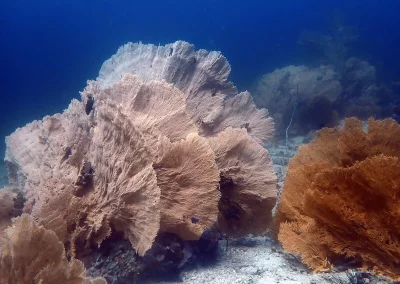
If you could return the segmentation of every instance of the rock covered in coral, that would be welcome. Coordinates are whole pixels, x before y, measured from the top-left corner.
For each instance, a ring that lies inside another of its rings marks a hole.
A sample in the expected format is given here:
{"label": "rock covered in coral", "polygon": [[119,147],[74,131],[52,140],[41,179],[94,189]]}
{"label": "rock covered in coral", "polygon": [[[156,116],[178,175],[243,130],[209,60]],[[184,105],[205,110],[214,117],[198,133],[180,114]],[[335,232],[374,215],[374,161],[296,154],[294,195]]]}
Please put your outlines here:
{"label": "rock covered in coral", "polygon": [[120,238],[120,236],[113,235],[111,238],[106,240],[100,248],[82,260],[88,268],[88,274],[93,277],[102,276],[107,279],[110,283],[130,283],[141,280],[150,279],[154,281],[157,279],[164,280],[168,277],[175,278],[178,273],[191,264],[198,263],[204,260],[214,259],[218,251],[218,242],[221,238],[221,234],[215,230],[211,229],[206,231],[198,241],[185,241],[174,234],[168,233],[162,233],[157,236],[152,247],[144,257],[139,257],[133,249],[129,241]]}
{"label": "rock covered in coral", "polygon": [[398,244],[400,240],[400,219],[398,215],[398,202],[400,191],[400,125],[391,119],[380,121],[372,119],[368,120],[368,128],[364,129],[363,122],[354,118],[346,119],[344,128],[326,128],[318,132],[316,139],[310,143],[301,147],[297,155],[290,161],[284,188],[278,210],[279,240],[287,251],[301,255],[302,261],[315,271],[325,271],[344,264],[368,270],[397,279],[400,273],[400,250]]}
{"label": "rock covered in coral", "polygon": [[[260,107],[266,107],[274,118],[277,130],[281,133],[288,125],[293,112],[296,111],[296,123],[306,127],[307,124],[313,124],[315,130],[315,124],[321,124],[328,125],[331,123],[333,114],[331,110],[332,104],[339,98],[342,93],[342,87],[339,74],[330,66],[321,66],[317,68],[309,68],[305,66],[295,66],[291,65],[274,71],[263,76],[257,83],[255,87],[254,94],[256,104]],[[302,112],[302,108],[307,109],[303,116],[299,118],[299,112]],[[306,119],[311,116],[314,119]],[[315,112],[314,115],[309,112]]]}
{"label": "rock covered in coral", "polygon": [[256,87],[255,100],[258,105],[264,107],[268,106],[271,115],[281,111],[283,107],[287,106],[291,108],[303,97],[312,98],[316,96],[326,96],[328,100],[335,101],[341,95],[342,89],[339,79],[339,75],[331,66],[321,66],[317,68],[309,68],[303,65],[299,66],[290,65],[267,74],[262,77]]}
{"label": "rock covered in coral", "polygon": [[342,84],[344,87],[344,91],[342,96],[342,101],[345,106],[342,111],[345,116],[356,116],[361,119],[367,119],[372,116],[375,117],[388,117],[392,115],[392,112],[390,106],[393,100],[393,96],[392,91],[386,85],[377,83],[376,68],[366,61],[352,57],[347,60],[342,71]]}
{"label": "rock covered in coral", "polygon": [[332,66],[323,66],[311,68],[304,66],[288,66],[264,75],[255,85],[254,95],[257,106],[267,108],[274,118],[278,134],[282,135],[293,117],[293,130],[298,133],[307,133],[307,131],[328,127],[336,126],[341,118],[345,117],[354,116],[364,119],[373,116],[378,118],[391,116],[392,111],[390,107],[393,94],[386,86],[376,82],[376,69],[366,61],[353,57],[345,61],[342,68],[336,69]]}
{"label": "rock covered in coral", "polygon": [[352,57],[347,60],[345,64],[343,73],[344,73],[345,80],[356,83],[367,84],[376,80],[376,71],[375,67],[370,64],[366,61],[353,57]]}

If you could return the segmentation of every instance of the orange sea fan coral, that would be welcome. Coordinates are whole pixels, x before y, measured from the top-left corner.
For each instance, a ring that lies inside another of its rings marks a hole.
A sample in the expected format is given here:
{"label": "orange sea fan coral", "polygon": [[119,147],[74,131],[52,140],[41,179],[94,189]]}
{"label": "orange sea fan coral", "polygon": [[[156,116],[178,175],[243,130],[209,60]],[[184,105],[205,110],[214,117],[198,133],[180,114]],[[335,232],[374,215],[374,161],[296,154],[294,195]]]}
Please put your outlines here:
{"label": "orange sea fan coral", "polygon": [[301,147],[298,153],[290,162],[281,201],[278,210],[278,221],[280,225],[278,238],[286,250],[301,255],[303,262],[316,271],[324,271],[345,262],[398,279],[400,274],[400,214],[398,207],[400,196],[400,125],[390,119],[380,121],[368,120],[368,129],[363,130],[363,123],[356,119],[346,119],[344,129],[324,129],[317,133],[317,137],[313,142]]}
{"label": "orange sea fan coral", "polygon": [[38,226],[28,214],[24,214],[14,219],[13,225],[6,230],[5,237],[0,240],[0,283],[9,284],[25,284],[36,283],[51,284],[55,283],[78,284],[90,283],[105,284],[105,279],[101,278],[91,279],[85,278],[85,270],[82,262],[76,259],[68,261],[65,254],[63,243],[59,241],[55,233],[46,229],[42,226]]}

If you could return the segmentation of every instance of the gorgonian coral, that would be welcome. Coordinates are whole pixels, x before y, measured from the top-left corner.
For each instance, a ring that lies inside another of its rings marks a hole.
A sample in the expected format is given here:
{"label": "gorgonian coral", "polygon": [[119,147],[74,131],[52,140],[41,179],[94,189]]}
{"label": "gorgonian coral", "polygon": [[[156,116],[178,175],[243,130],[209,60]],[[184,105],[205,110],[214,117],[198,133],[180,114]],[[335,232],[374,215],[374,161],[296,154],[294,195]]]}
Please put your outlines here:
{"label": "gorgonian coral", "polygon": [[236,88],[228,79],[231,69],[227,60],[220,52],[201,50],[195,51],[194,46],[186,42],[179,41],[163,46],[159,46],[137,43],[129,43],[119,48],[116,54],[104,62],[96,81],[102,89],[112,86],[125,74],[135,74],[147,83],[153,80],[169,82],[182,92],[186,102],[186,109],[189,116],[198,128],[199,134],[207,136],[216,134],[228,127],[239,128],[247,127],[250,135],[263,142],[271,140],[274,130],[274,123],[266,109],[256,109],[252,99],[248,92],[238,93]]}
{"label": "gorgonian coral", "polygon": [[76,259],[68,261],[65,253],[63,243],[59,240],[54,232],[46,229],[42,226],[38,226],[29,214],[25,214],[14,219],[13,225],[5,231],[5,236],[0,241],[0,283],[9,284],[19,284],[38,283],[49,284],[54,283],[77,284],[103,284],[107,282],[102,278],[86,278],[84,266],[82,262]]}
{"label": "gorgonian coral", "polygon": [[[235,88],[227,79],[230,69],[226,59],[217,52],[193,51],[193,46],[181,41],[164,47],[134,45],[122,48],[113,59],[113,64],[104,63],[98,81],[90,81],[82,94],[82,101],[73,100],[69,107],[61,114],[46,117],[17,130],[7,138],[7,162],[9,166],[12,185],[21,189],[27,200],[24,210],[32,215],[37,223],[54,232],[65,245],[70,256],[77,257],[89,253],[116,232],[128,239],[139,255],[143,256],[151,247],[157,235],[170,232],[185,240],[198,240],[205,230],[211,228],[219,221],[221,227],[227,227],[226,222],[235,222],[227,232],[236,235],[264,232],[272,218],[271,209],[276,200],[275,177],[268,153],[260,144],[272,136],[273,123],[266,110],[257,110],[249,93],[236,94]],[[234,185],[231,190],[232,201],[245,210],[234,219],[219,220],[221,193],[221,176],[230,178]]]}
{"label": "gorgonian coral", "polygon": [[219,207],[220,211],[218,219],[219,228],[224,232],[231,236],[243,236],[250,233],[256,235],[261,234],[266,231],[272,220],[270,214],[276,202],[276,176],[272,167],[272,162],[268,154],[263,147],[258,144],[252,137],[248,135],[244,129],[236,129],[228,128],[209,140],[211,147],[215,153],[216,162],[220,170],[220,184],[221,198],[219,202]]}
{"label": "gorgonian coral", "polygon": [[279,230],[278,238],[287,251],[300,254],[303,262],[316,271],[326,271],[337,265],[346,263],[399,279],[400,269],[400,217],[398,207],[400,195],[400,125],[391,119],[380,121],[369,119],[367,128],[363,127],[363,122],[352,117],[345,121],[344,129],[326,128],[319,131],[315,140],[307,145],[301,147],[298,153],[290,162],[278,214]]}

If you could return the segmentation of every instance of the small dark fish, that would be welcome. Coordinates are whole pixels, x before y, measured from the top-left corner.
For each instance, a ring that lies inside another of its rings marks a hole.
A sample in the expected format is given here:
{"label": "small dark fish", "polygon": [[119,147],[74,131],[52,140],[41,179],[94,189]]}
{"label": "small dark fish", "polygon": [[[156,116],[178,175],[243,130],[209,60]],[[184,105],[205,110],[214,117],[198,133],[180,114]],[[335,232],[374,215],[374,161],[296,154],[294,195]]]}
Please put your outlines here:
{"label": "small dark fish", "polygon": [[85,107],[85,111],[88,116],[93,109],[94,101],[94,100],[93,96],[89,95],[87,99],[87,101]]}
{"label": "small dark fish", "polygon": [[191,222],[195,224],[199,222],[201,220],[197,219],[199,218],[193,217],[191,218]]}
{"label": "small dark fish", "polygon": [[72,150],[71,147],[66,147],[65,149],[65,153],[61,161],[62,162],[69,158],[72,154]]}

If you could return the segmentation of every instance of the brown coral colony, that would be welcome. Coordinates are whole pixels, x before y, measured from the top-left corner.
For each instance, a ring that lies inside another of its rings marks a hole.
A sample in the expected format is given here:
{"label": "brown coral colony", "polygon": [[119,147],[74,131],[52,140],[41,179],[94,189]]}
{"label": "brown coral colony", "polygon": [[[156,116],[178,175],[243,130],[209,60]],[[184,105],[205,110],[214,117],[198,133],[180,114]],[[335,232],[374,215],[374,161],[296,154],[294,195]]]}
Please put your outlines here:
{"label": "brown coral colony", "polygon": [[379,121],[368,119],[368,129],[364,130],[363,122],[352,117],[345,121],[344,128],[324,129],[318,132],[317,138],[313,142],[301,147],[298,153],[290,162],[278,214],[280,226],[278,237],[284,248],[290,252],[300,254],[303,262],[316,271],[324,271],[331,268],[336,263],[346,263],[358,266],[365,270],[370,270],[399,280],[400,272],[400,222],[398,211],[400,192],[400,125],[391,119]]}

